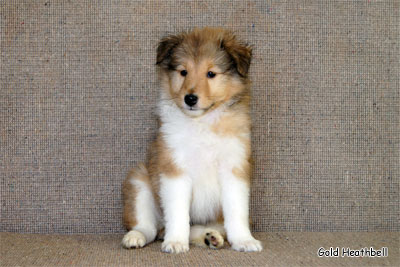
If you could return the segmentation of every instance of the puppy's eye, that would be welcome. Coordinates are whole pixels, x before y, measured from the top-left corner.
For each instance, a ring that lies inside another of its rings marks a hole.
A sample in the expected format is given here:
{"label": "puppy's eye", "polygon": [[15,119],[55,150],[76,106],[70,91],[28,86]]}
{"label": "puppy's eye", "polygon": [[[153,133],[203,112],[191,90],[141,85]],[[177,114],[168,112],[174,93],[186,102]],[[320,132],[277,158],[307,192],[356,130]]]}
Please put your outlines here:
{"label": "puppy's eye", "polygon": [[189,73],[185,70],[183,70],[179,73],[183,76],[185,76]]}
{"label": "puppy's eye", "polygon": [[210,78],[214,78],[216,75],[217,74],[211,71],[210,70],[207,74],[207,77]]}

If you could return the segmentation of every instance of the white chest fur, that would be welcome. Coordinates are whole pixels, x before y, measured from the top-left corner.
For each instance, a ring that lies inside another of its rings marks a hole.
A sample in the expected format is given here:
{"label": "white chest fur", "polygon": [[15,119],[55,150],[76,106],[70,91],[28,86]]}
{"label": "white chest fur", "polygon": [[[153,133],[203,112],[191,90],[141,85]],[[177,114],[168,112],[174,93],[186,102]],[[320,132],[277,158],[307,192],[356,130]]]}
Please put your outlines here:
{"label": "white chest fur", "polygon": [[179,168],[184,172],[183,179],[190,179],[189,183],[191,187],[192,195],[190,210],[190,215],[192,223],[206,223],[211,220],[215,220],[221,209],[221,188],[218,173],[221,166],[234,164],[236,156],[240,156],[243,152],[243,147],[236,138],[219,136],[211,130],[212,123],[219,119],[221,111],[217,111],[199,120],[195,120],[187,117],[178,110],[170,108],[168,113],[162,114],[161,118],[163,123],[160,129],[166,143],[172,154],[172,158]]}

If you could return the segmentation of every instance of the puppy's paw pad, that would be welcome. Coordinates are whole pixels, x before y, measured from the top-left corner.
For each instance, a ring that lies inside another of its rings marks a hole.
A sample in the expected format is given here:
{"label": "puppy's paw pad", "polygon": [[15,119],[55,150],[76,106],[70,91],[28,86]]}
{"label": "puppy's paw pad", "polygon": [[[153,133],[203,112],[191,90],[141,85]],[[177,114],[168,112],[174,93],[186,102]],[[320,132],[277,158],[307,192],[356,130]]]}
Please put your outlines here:
{"label": "puppy's paw pad", "polygon": [[224,239],[221,234],[217,231],[212,229],[207,229],[206,232],[204,240],[204,242],[206,245],[208,247],[212,249],[218,249],[222,247],[224,243]]}
{"label": "puppy's paw pad", "polygon": [[168,253],[178,253],[187,252],[189,249],[189,245],[181,242],[165,241],[162,244],[162,251]]}
{"label": "puppy's paw pad", "polygon": [[146,237],[140,232],[135,230],[131,230],[123,237],[122,242],[123,247],[130,249],[131,248],[138,248],[143,247],[146,243]]}
{"label": "puppy's paw pad", "polygon": [[245,240],[233,242],[232,245],[231,244],[233,250],[244,252],[257,252],[262,250],[263,249],[262,244],[261,242],[255,239],[248,239],[250,240]]}

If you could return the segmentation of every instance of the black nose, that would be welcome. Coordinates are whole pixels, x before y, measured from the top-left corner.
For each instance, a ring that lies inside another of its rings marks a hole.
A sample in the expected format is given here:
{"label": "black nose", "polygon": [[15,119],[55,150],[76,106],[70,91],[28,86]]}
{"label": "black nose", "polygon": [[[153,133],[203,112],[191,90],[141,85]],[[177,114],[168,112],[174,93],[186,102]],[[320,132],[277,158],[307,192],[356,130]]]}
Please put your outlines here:
{"label": "black nose", "polygon": [[193,94],[189,94],[184,97],[184,101],[187,105],[191,107],[195,105],[197,103],[198,99],[199,98],[195,95]]}

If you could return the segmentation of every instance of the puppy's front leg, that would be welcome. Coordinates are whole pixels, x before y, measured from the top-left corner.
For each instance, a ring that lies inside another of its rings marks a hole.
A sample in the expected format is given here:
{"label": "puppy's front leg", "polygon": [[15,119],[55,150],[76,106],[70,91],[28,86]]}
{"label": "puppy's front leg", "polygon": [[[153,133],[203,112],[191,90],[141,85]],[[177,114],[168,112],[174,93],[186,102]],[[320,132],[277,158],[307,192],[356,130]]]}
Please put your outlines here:
{"label": "puppy's front leg", "polygon": [[160,181],[160,192],[161,204],[163,209],[165,225],[165,234],[164,241],[162,244],[162,252],[177,253],[185,252],[189,250],[190,219],[189,215],[191,192],[192,192],[190,179],[186,176],[182,175],[182,176],[173,177],[161,176]]}
{"label": "puppy's front leg", "polygon": [[234,250],[247,252],[254,251],[262,251],[262,244],[252,236],[249,227],[249,181],[243,178],[247,177],[241,177],[236,173],[241,173],[240,171],[235,173],[234,169],[227,166],[221,168],[220,172],[222,188],[222,202],[224,218],[224,224],[227,234],[227,238],[229,242]]}

